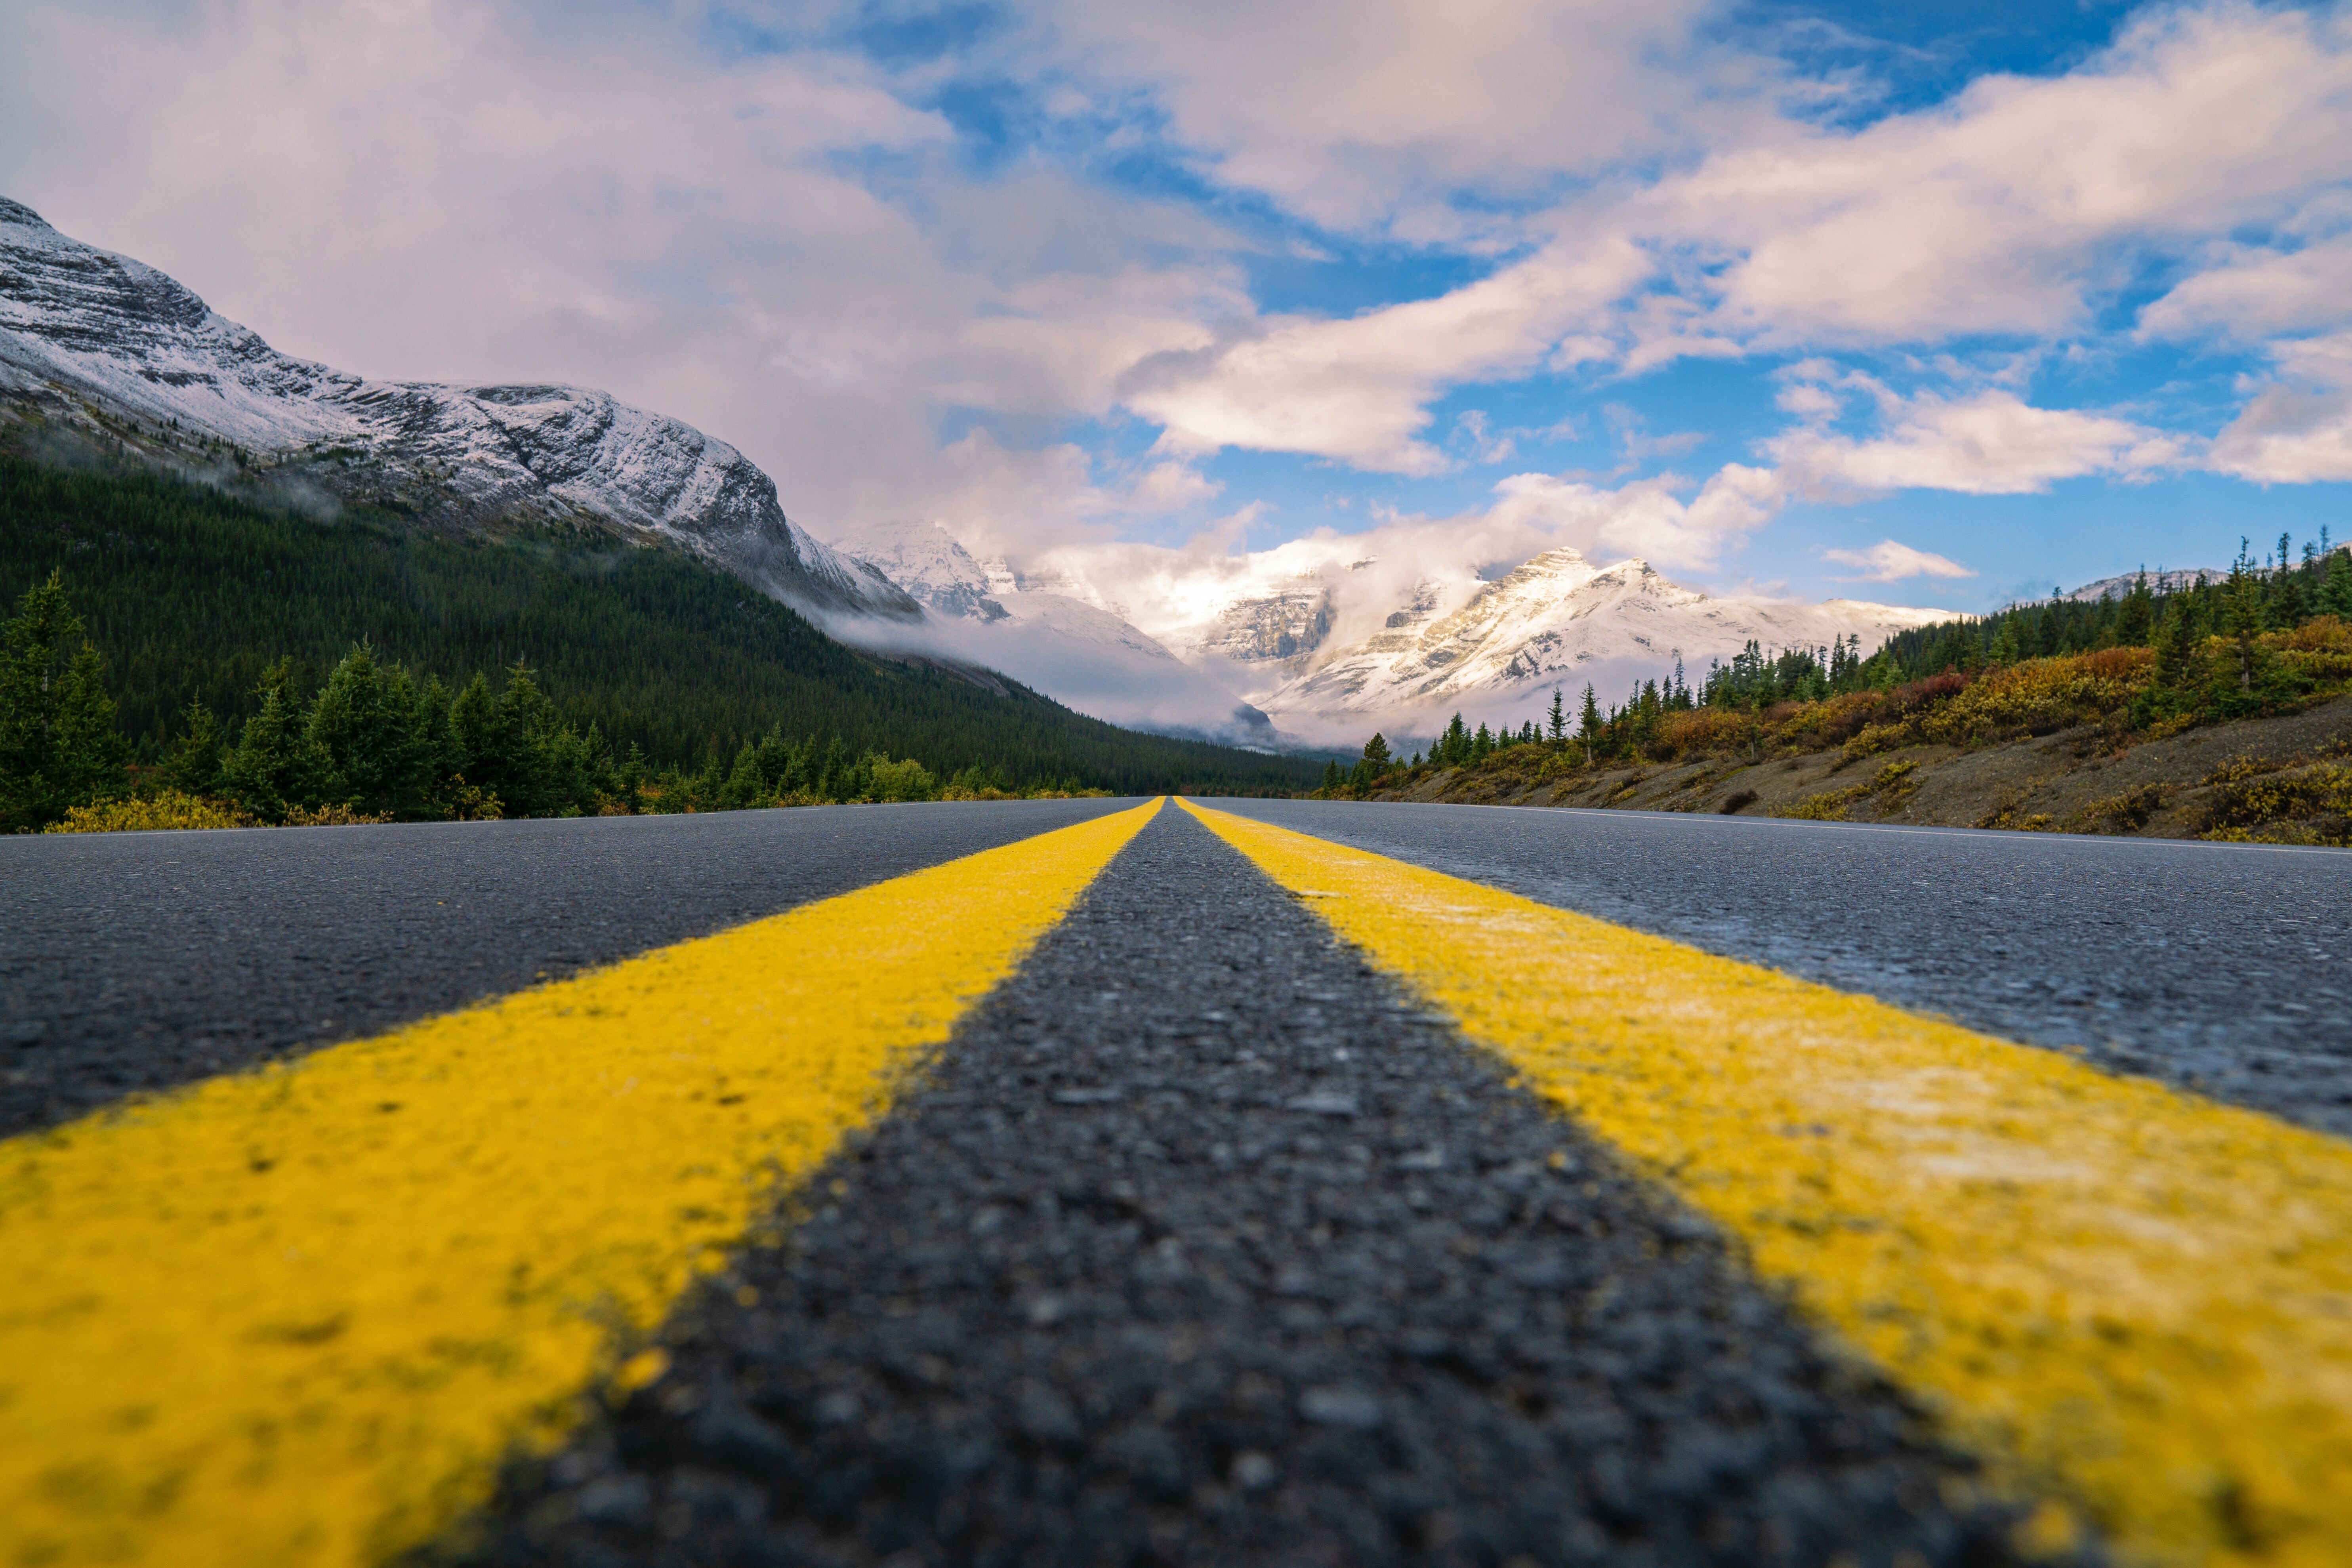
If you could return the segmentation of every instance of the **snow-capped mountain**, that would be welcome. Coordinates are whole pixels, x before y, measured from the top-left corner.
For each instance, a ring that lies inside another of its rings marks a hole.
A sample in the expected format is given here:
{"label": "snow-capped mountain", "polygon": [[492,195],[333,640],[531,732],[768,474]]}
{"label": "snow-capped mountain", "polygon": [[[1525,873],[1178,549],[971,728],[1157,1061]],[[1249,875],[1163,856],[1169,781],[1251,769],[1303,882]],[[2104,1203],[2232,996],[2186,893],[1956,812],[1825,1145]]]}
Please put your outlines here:
{"label": "snow-capped mountain", "polygon": [[1476,584],[1464,596],[1460,584],[1425,583],[1371,635],[1287,662],[1282,684],[1252,698],[1278,722],[1390,716],[1407,723],[1461,707],[1505,706],[1515,719],[1557,685],[1595,684],[1611,696],[1619,683],[1664,674],[1678,657],[1696,677],[1710,658],[1727,658],[1752,639],[1769,647],[1817,647],[1855,634],[1868,651],[1899,630],[1948,617],[1949,612],[1897,607],[1842,598],[1818,604],[1712,596],[1673,583],[1640,558],[1598,567],[1571,548],[1542,552],[1498,580]]}
{"label": "snow-capped mountain", "polygon": [[0,197],[0,426],[35,422],[109,445],[120,440],[158,461],[196,470],[226,465],[282,488],[387,506],[438,524],[478,527],[513,517],[572,521],[688,552],[733,574],[771,596],[815,613],[916,620],[920,607],[883,577],[830,550],[785,516],[771,478],[732,447],[677,421],[622,404],[603,392],[557,385],[463,386],[373,381],[282,354],[160,271],[64,237],[23,205]]}
{"label": "snow-capped mountain", "polygon": [[[2230,576],[2227,567],[2150,572],[2144,574],[2150,593],[2163,595],[2193,587],[2200,579],[2218,584]],[[2070,602],[2095,603],[2106,596],[2120,599],[2132,591],[2143,574],[2136,572],[2096,580],[2057,596]]]}
{"label": "snow-capped mountain", "polygon": [[925,649],[989,666],[1094,716],[1135,727],[1264,747],[1276,740],[1265,716],[1234,699],[1224,688],[1179,661],[1167,647],[1107,607],[1054,590],[1066,580],[1030,581],[998,558],[977,560],[938,522],[896,521],[866,526],[833,541],[838,552],[887,578],[926,609]]}

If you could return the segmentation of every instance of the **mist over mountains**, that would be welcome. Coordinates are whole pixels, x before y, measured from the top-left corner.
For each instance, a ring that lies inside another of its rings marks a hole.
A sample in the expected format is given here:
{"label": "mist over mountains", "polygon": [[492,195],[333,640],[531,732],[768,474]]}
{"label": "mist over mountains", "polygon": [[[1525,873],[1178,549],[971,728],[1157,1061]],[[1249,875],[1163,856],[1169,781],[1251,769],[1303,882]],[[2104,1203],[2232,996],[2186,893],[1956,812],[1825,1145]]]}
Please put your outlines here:
{"label": "mist over mountains", "polygon": [[1727,658],[1753,640],[1769,647],[1819,647],[1857,637],[1865,654],[1900,630],[1949,618],[1949,612],[1840,599],[1819,604],[1707,595],[1672,582],[1639,557],[1597,565],[1572,548],[1556,547],[1491,577],[1360,551],[1377,545],[1343,535],[1299,541],[1265,552],[1206,559],[1137,547],[1051,552],[1024,572],[975,558],[940,523],[904,523],[838,538],[836,547],[885,574],[958,631],[956,649],[1028,680],[1024,661],[1067,656],[1082,644],[1099,649],[1092,675],[1103,701],[1120,701],[1129,681],[1152,684],[1177,706],[1208,684],[1202,704],[1234,699],[1265,717],[1282,742],[1314,745],[1359,741],[1374,728],[1415,738],[1435,732],[1454,711],[1515,723],[1548,706],[1553,687],[1592,685],[1612,700],[1634,681],[1665,676],[1679,658],[1696,679],[1712,658]]}

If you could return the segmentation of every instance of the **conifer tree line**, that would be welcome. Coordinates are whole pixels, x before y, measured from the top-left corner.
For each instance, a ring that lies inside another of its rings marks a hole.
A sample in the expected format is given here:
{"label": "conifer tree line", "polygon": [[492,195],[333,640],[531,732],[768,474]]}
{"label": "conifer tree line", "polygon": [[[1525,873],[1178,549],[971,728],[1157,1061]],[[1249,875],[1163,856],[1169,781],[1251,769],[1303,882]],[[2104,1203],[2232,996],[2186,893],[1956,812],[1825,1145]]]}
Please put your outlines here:
{"label": "conifer tree line", "polygon": [[2124,593],[2085,602],[2054,598],[1905,631],[1865,657],[1856,637],[1823,647],[1767,650],[1752,640],[1727,662],[1716,660],[1694,689],[1679,658],[1668,678],[1637,682],[1622,705],[1602,705],[1589,684],[1573,711],[1557,689],[1545,721],[1470,729],[1458,712],[1428,751],[1400,761],[1377,733],[1351,769],[1328,763],[1316,795],[1360,797],[1436,769],[1513,766],[1538,756],[1546,770],[1713,752],[1787,749],[1937,732],[1928,711],[1951,704],[1987,675],[2012,696],[1996,703],[1983,691],[1974,705],[1987,715],[1969,737],[2039,731],[2095,718],[2139,732],[2284,711],[2352,687],[2352,548],[2332,544],[2326,530],[2299,551],[2287,534],[2259,562],[2244,539],[2228,573],[2158,592],[2143,572]]}
{"label": "conifer tree line", "polygon": [[627,809],[713,809],[759,802],[1181,788],[1281,794],[1312,782],[1316,763],[1118,730],[1006,683],[1003,696],[950,673],[867,657],[834,642],[793,613],[701,563],[592,534],[545,529],[497,540],[437,538],[403,521],[348,511],[328,521],[269,509],[141,469],[69,472],[0,454],[0,616],[10,616],[10,676],[0,703],[0,824],[12,830],[56,820],[69,805],[163,787],[229,801],[257,821],[307,820],[319,812],[413,817]]}

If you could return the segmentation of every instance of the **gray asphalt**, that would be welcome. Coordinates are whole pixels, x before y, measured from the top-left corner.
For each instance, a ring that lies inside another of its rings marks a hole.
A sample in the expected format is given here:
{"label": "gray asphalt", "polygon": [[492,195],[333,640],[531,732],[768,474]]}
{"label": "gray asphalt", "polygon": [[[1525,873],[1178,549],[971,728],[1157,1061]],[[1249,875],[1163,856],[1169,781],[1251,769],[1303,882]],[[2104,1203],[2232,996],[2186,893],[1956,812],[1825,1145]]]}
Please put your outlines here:
{"label": "gray asphalt", "polygon": [[2352,1135],[2352,851],[1643,813],[1370,803],[1233,800],[1210,804],[1934,1014],[2006,1037],[2074,1053],[2113,1071],[2147,1075],[2341,1135]]}
{"label": "gray asphalt", "polygon": [[1967,1564],[2008,1562],[2009,1518],[1966,1505],[1971,1466],[1926,1441],[1900,1397],[1826,1358],[1778,1300],[1748,1280],[1715,1236],[1415,1008],[1232,849],[1171,809],[1128,847],[1019,973],[957,1029],[921,1090],[806,1188],[814,1204],[782,1247],[744,1254],[667,1324],[672,1371],[553,1457],[514,1468],[490,1516],[452,1554],[479,1566],[1045,1568],[1095,1564],[1331,1565]]}
{"label": "gray asphalt", "polygon": [[686,816],[303,829],[0,837],[0,1136],[55,1123],[141,1090],[161,1089],[360,1036],[1134,805],[1136,801],[1083,800],[832,807]]}

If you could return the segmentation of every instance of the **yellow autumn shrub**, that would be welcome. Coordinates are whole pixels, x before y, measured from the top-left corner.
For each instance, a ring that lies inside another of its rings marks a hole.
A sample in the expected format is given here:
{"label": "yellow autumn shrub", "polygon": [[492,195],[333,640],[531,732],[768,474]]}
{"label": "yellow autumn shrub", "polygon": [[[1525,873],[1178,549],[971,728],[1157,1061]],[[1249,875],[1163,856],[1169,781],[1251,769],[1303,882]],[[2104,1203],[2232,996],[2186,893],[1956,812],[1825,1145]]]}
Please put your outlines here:
{"label": "yellow autumn shrub", "polygon": [[70,808],[63,820],[45,826],[44,833],[88,833],[245,827],[255,826],[254,818],[228,803],[165,790],[152,796],[100,802]]}

